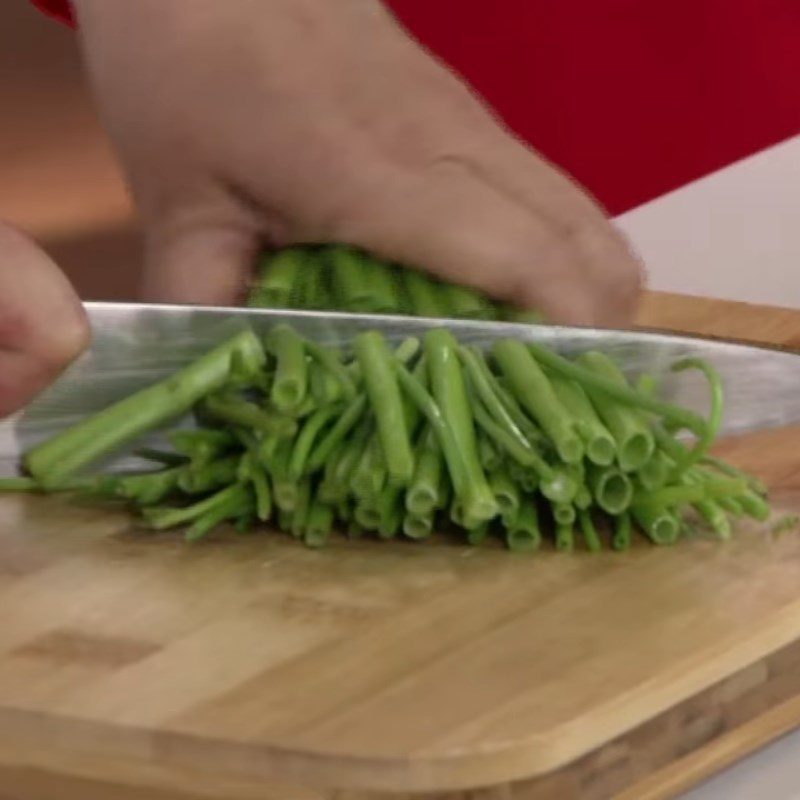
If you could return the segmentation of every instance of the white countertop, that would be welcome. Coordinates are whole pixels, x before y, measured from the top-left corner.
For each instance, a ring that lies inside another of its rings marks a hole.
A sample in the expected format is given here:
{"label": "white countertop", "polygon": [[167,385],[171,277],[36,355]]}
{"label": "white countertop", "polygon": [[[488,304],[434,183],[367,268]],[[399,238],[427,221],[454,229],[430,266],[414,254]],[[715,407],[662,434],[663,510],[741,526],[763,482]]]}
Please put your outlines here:
{"label": "white countertop", "polygon": [[[800,308],[800,136],[792,139],[625,214],[616,220],[648,264],[650,288],[666,291],[787,307]],[[800,730],[770,745],[684,795],[682,800],[797,800],[800,796]]]}
{"label": "white countertop", "polygon": [[788,307],[800,308],[800,135],[620,216],[617,221],[643,257],[648,268],[651,289]]}
{"label": "white countertop", "polygon": [[681,796],[681,800],[797,800],[800,796],[800,731],[796,731],[770,745]]}

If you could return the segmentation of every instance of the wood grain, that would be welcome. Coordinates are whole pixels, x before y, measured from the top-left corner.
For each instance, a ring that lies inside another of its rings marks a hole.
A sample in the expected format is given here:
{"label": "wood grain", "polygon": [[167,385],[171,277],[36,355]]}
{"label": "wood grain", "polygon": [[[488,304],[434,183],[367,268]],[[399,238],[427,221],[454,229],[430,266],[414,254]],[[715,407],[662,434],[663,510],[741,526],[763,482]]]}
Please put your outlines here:
{"label": "wood grain", "polygon": [[[211,797],[232,800],[376,800],[388,793],[418,792],[437,800],[538,800],[544,797],[609,798],[747,725],[800,692],[800,657],[791,647],[800,637],[800,536],[746,526],[729,544],[701,538],[665,550],[642,544],[629,554],[513,556],[498,549],[466,550],[441,540],[422,545],[338,541],[328,550],[313,553],[276,537],[225,537],[191,548],[174,538],[132,530],[125,515],[35,498],[8,497],[0,500],[0,779],[0,797],[12,787],[14,800],[44,797],[48,780],[62,781],[59,797],[93,798],[128,800],[158,790],[177,800]],[[724,453],[769,481],[778,507],[800,511],[800,430],[770,432],[725,444]],[[792,342],[794,320],[787,318],[781,333]],[[725,761],[720,755],[707,757],[708,769]],[[110,794],[109,786],[124,787],[129,794]]]}
{"label": "wood grain", "polygon": [[760,306],[753,304],[655,292],[645,292],[637,322],[643,327],[748,341],[756,343],[800,349],[800,310]]}
{"label": "wood grain", "polygon": [[[314,790],[273,780],[247,785],[216,773],[202,774],[200,766],[186,772],[156,772],[149,761],[110,762],[87,755],[67,760],[56,770],[51,756],[46,759],[51,765],[50,771],[20,767],[16,762],[30,760],[30,748],[18,746],[16,758],[8,748],[1,750],[10,767],[0,762],[0,786],[15,788],[14,800],[251,800],[485,800],[637,800],[665,800],[692,786],[695,782],[796,726],[800,720],[800,642],[796,642],[732,675],[572,763],[546,776],[477,790],[407,794],[337,790]],[[114,783],[98,779],[98,775],[113,776]],[[0,795],[0,800],[13,800],[10,796]]]}

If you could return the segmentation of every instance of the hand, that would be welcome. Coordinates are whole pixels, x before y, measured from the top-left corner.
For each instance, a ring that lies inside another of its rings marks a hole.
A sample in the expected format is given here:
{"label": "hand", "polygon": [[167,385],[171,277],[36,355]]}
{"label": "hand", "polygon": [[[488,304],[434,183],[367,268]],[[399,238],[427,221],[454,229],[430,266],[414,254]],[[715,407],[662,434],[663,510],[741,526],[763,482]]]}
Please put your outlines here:
{"label": "hand", "polygon": [[59,375],[62,370],[86,348],[89,338],[89,328],[82,306],[68,281],[47,256],[19,232],[0,223],[0,419],[18,409]]}
{"label": "hand", "polygon": [[295,242],[339,241],[365,247],[381,257],[427,268],[442,278],[471,285],[523,307],[538,308],[554,321],[585,324],[623,324],[632,317],[640,283],[640,266],[600,210],[580,188],[513,137],[452,73],[411,39],[377,0],[141,0],[109,3],[105,0],[76,0],[86,58],[101,111],[125,163],[146,231],[146,294],[152,299],[217,303],[232,302],[242,291],[254,256],[264,242],[280,246]]}

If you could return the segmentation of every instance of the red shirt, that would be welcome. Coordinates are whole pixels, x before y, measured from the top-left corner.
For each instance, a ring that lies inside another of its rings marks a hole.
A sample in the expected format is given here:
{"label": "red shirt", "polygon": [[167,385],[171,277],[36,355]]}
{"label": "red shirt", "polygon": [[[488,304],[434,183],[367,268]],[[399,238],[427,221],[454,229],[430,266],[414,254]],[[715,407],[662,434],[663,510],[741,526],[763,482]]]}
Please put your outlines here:
{"label": "red shirt", "polygon": [[[800,132],[800,2],[796,0],[493,0],[387,0],[402,21],[424,43],[462,74],[493,106],[517,134],[588,187],[612,213],[619,213]],[[65,20],[70,19],[66,0],[33,0],[40,8]]]}

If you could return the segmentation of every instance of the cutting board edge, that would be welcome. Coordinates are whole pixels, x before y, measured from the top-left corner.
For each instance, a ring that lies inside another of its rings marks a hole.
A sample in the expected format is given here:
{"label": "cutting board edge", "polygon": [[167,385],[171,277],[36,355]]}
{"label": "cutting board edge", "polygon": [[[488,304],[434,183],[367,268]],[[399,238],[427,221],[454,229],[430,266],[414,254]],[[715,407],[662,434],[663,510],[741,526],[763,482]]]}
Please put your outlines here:
{"label": "cutting board edge", "polygon": [[[584,716],[573,720],[552,731],[553,739],[573,729],[584,729],[593,724],[598,728],[597,718],[611,714],[612,706],[620,717],[620,705],[635,704],[637,694],[646,694],[650,705],[647,715],[631,714],[627,721],[616,725],[606,725],[602,733],[597,733],[590,744],[574,745],[553,758],[552,763],[527,777],[541,776],[567,765],[675,706],[722,682],[739,671],[758,663],[777,651],[800,640],[800,597],[763,629],[747,640],[733,642],[731,649],[721,649],[712,660],[705,661],[699,656],[693,657],[697,662],[695,669],[687,674],[676,684],[664,684],[655,696],[659,698],[657,702],[652,701],[655,694],[641,686],[634,691],[611,702],[599,714],[596,706]],[[573,741],[579,737],[572,732]]]}
{"label": "cutting board edge", "polygon": [[[210,763],[216,760],[215,769],[259,781],[290,780],[313,786],[333,786],[347,790],[431,792],[467,790],[540,778],[564,767],[609,742],[785,646],[800,640],[800,599],[789,606],[773,622],[744,641],[719,651],[707,664],[695,656],[696,664],[675,682],[662,685],[657,703],[653,703],[652,688],[639,687],[621,700],[628,712],[621,714],[619,703],[609,704],[597,715],[597,709],[543,736],[519,740],[509,746],[482,752],[460,752],[451,757],[420,760],[415,753],[393,758],[369,758],[358,755],[304,752],[270,744],[210,740],[185,731],[150,729],[11,707],[0,708],[1,729],[14,730],[14,748],[28,746],[31,753],[143,761],[158,769],[183,771],[197,765],[199,747],[205,750]],[[647,714],[636,713],[639,694],[649,699]],[[39,763],[35,766],[48,767],[53,764]],[[5,743],[0,736],[0,752]]]}

